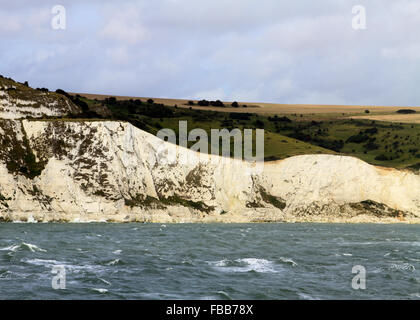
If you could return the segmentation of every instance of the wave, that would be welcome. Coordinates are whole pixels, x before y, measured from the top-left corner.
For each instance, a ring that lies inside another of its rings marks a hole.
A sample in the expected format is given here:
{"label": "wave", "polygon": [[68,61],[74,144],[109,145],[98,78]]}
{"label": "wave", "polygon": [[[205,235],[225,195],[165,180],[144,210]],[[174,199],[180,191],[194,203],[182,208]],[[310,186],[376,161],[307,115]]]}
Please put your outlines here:
{"label": "wave", "polygon": [[97,273],[102,271],[103,267],[96,265],[74,265],[67,262],[54,260],[42,259],[34,259],[22,258],[21,262],[32,265],[39,266],[43,266],[46,268],[51,268],[55,266],[60,266],[64,267],[65,270],[72,273],[77,274],[81,272],[93,272]]}
{"label": "wave", "polygon": [[32,252],[47,252],[47,250],[40,248],[34,244],[22,242],[23,243],[17,244],[15,244],[4,248],[0,248],[1,251],[5,251],[16,252],[20,250],[28,250]]}
{"label": "wave", "polygon": [[37,223],[39,222],[35,219],[34,219],[33,215],[30,215],[28,216],[26,221],[18,220],[13,220],[12,223],[20,224],[21,223]]}
{"label": "wave", "polygon": [[93,288],[90,290],[92,290],[101,294],[105,294],[109,291],[107,289],[101,288]]}
{"label": "wave", "polygon": [[27,274],[18,273],[7,270],[1,270],[0,273],[0,280],[9,280],[23,278],[25,278],[29,275]]}
{"label": "wave", "polygon": [[321,300],[318,298],[316,298],[310,295],[303,293],[298,293],[299,297],[304,300]]}
{"label": "wave", "polygon": [[392,264],[389,266],[389,270],[398,271],[407,271],[414,272],[416,270],[414,266],[414,265],[407,263],[403,263],[401,264]]}
{"label": "wave", "polygon": [[276,273],[279,271],[275,269],[275,264],[271,261],[265,259],[251,258],[244,258],[238,259],[232,261],[224,259],[219,261],[211,262],[207,262],[212,265],[217,269],[221,271],[228,272],[240,272],[238,273],[247,272],[270,273]]}
{"label": "wave", "polygon": [[65,266],[65,264],[66,263],[55,260],[41,259],[28,259],[24,258],[24,259],[20,260],[25,263],[37,266],[43,266],[49,268],[53,267],[54,266],[61,265]]}
{"label": "wave", "polygon": [[280,256],[279,260],[285,263],[290,264],[294,267],[298,265],[296,262],[289,258],[281,257]]}
{"label": "wave", "polygon": [[112,284],[110,282],[102,278],[98,278],[98,280],[99,280],[106,284],[110,286]]}
{"label": "wave", "polygon": [[114,259],[114,260],[107,262],[106,265],[110,265],[111,266],[115,265],[120,264],[122,263],[120,259]]}
{"label": "wave", "polygon": [[223,300],[224,299],[229,300],[233,300],[233,298],[227,293],[223,291],[218,291],[217,294],[221,296]]}

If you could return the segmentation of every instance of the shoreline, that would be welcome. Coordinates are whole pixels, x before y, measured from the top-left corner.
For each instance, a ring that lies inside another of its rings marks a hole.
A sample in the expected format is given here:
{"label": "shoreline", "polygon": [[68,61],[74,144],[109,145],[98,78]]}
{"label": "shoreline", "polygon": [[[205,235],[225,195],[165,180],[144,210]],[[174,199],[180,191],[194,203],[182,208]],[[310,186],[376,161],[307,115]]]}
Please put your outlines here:
{"label": "shoreline", "polygon": [[415,217],[403,218],[386,217],[382,218],[362,214],[354,217],[339,218],[329,216],[307,217],[280,217],[273,219],[247,219],[243,216],[237,215],[233,215],[229,217],[213,216],[209,216],[201,218],[197,217],[194,219],[178,218],[160,217],[154,217],[150,214],[148,218],[144,216],[131,217],[128,219],[121,219],[121,217],[84,217],[48,217],[45,219],[32,215],[9,217],[0,216],[0,223],[23,224],[49,224],[47,223],[56,224],[126,224],[130,223],[143,224],[276,224],[302,224],[306,223],[315,224],[409,224],[420,225],[420,218]]}

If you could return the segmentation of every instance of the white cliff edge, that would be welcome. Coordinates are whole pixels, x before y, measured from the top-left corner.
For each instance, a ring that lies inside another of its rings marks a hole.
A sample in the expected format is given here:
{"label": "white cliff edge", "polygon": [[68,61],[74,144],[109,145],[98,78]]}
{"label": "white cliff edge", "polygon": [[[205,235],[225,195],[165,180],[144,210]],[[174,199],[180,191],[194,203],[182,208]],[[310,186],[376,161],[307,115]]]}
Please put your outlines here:
{"label": "white cliff edge", "polygon": [[[280,221],[297,222],[420,222],[420,175],[411,172],[373,166],[353,157],[322,155],[298,156],[275,162],[266,162],[262,172],[257,165],[237,160],[199,154],[163,141],[154,136],[123,122],[101,121],[56,121],[0,120],[0,142],[3,146],[0,156],[0,219],[5,221],[126,222],[264,222]],[[167,155],[177,151],[177,162],[167,163]]]}

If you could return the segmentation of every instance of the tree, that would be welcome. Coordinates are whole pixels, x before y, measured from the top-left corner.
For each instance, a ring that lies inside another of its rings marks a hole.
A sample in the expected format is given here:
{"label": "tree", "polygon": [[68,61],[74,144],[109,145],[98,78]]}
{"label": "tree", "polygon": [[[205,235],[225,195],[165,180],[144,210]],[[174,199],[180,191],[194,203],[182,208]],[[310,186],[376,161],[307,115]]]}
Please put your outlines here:
{"label": "tree", "polygon": [[68,93],[61,89],[57,89],[55,92],[58,94],[60,94],[66,96],[67,98],[71,98],[71,97]]}
{"label": "tree", "polygon": [[239,106],[238,102],[234,101],[231,106],[235,108],[238,108]]}
{"label": "tree", "polygon": [[149,104],[154,104],[154,100],[152,99],[148,99],[147,102]]}
{"label": "tree", "polygon": [[117,100],[115,97],[108,97],[110,98],[106,98],[105,101],[106,103],[112,105],[116,104]]}
{"label": "tree", "polygon": [[254,122],[254,125],[258,128],[263,129],[265,125],[264,122],[258,119]]}
{"label": "tree", "polygon": [[220,100],[215,100],[217,101],[212,101],[209,103],[213,106],[218,107],[224,107],[223,101],[222,103]]}

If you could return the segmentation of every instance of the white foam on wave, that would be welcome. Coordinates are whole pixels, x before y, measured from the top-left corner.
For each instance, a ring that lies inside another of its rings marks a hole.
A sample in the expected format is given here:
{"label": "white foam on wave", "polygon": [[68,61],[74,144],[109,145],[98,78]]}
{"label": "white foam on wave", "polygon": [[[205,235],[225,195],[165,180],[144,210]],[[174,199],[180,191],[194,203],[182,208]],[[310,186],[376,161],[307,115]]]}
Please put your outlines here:
{"label": "white foam on wave", "polygon": [[273,262],[265,259],[251,258],[241,258],[243,259],[238,259],[231,261],[224,259],[219,261],[211,262],[207,262],[212,265],[217,269],[224,272],[239,272],[239,273],[252,271],[260,273],[276,273],[279,271],[275,269],[275,266]]}
{"label": "white foam on wave", "polygon": [[211,264],[217,267],[223,267],[227,265],[227,260],[225,259],[222,260],[214,262],[209,262],[209,264]]}
{"label": "white foam on wave", "polygon": [[102,278],[98,278],[99,280],[106,284],[110,286],[112,284],[110,282]]}
{"label": "white foam on wave", "polygon": [[37,266],[43,266],[47,268],[51,268],[55,266],[61,266],[65,268],[65,270],[76,274],[85,271],[98,272],[102,271],[102,267],[97,265],[73,265],[67,262],[54,260],[44,259],[32,259],[24,258],[20,260],[25,263]]}
{"label": "white foam on wave", "polygon": [[[223,299],[233,300],[233,299],[229,294],[224,291],[218,291],[217,294],[220,294],[218,295],[222,296]],[[217,301],[217,298],[216,299]]]}
{"label": "white foam on wave", "polygon": [[21,246],[17,245],[12,245],[4,248],[0,248],[0,251],[10,251],[14,252],[18,250],[17,249]]}
{"label": "white foam on wave", "polygon": [[38,221],[34,219],[33,215],[29,215],[28,220],[27,218],[27,223],[38,223]]}
{"label": "white foam on wave", "polygon": [[321,300],[318,298],[316,298],[307,294],[303,293],[298,293],[299,297],[304,300]]}
{"label": "white foam on wave", "polygon": [[13,274],[11,271],[7,270],[5,271],[0,272],[0,280],[3,279],[11,279]]}
{"label": "white foam on wave", "polygon": [[12,223],[37,223],[39,222],[35,219],[34,219],[33,215],[29,215],[26,221],[18,220],[13,220]]}
{"label": "white foam on wave", "polygon": [[115,259],[107,263],[107,265],[118,265],[116,264],[120,263],[120,259]]}
{"label": "white foam on wave", "polygon": [[40,248],[37,246],[33,244],[28,243],[24,243],[24,241],[21,245],[25,247],[26,246],[30,251],[35,252],[37,251],[42,252],[47,252],[47,250]]}
{"label": "white foam on wave", "polygon": [[92,290],[97,292],[101,294],[104,294],[108,292],[108,290],[103,288],[92,288]]}
{"label": "white foam on wave", "polygon": [[32,252],[47,252],[47,250],[40,248],[34,244],[22,242],[23,243],[17,244],[16,244],[3,248],[0,249],[1,251],[5,251],[16,252],[20,249],[26,249]]}
{"label": "white foam on wave", "polygon": [[391,270],[408,271],[413,272],[416,270],[414,266],[414,265],[407,263],[403,263],[401,264],[391,264],[389,267],[390,271]]}
{"label": "white foam on wave", "polygon": [[294,267],[298,265],[295,261],[289,258],[281,257],[279,258],[282,262],[290,264]]}
{"label": "white foam on wave", "polygon": [[50,268],[57,265],[66,265],[64,264],[66,263],[55,260],[41,259],[25,259],[27,258],[21,260],[21,261],[32,265],[49,267]]}
{"label": "white foam on wave", "polygon": [[107,223],[109,222],[105,220],[107,219],[93,220],[84,220],[84,219],[80,217],[76,217],[69,223],[80,224],[85,224],[102,223]]}

